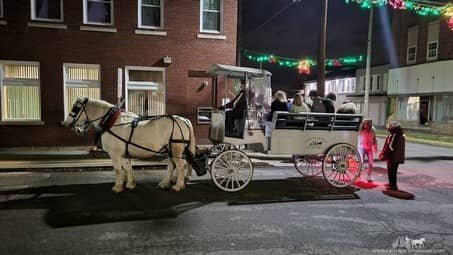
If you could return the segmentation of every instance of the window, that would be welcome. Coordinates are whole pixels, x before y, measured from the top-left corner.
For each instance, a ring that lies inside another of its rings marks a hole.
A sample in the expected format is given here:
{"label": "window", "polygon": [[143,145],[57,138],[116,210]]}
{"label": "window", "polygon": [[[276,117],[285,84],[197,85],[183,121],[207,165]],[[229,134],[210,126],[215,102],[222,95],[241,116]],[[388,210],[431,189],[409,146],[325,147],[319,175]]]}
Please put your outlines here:
{"label": "window", "polygon": [[418,27],[412,27],[408,29],[407,48],[407,64],[412,64],[416,63],[416,57],[418,38]]}
{"label": "window", "polygon": [[0,18],[3,18],[4,17],[3,10],[3,0],[0,0]]}
{"label": "window", "polygon": [[420,102],[419,97],[399,97],[398,102],[398,108],[397,115],[401,120],[408,121],[418,121],[419,119],[419,110]]}
{"label": "window", "polygon": [[107,25],[113,25],[113,0],[84,0],[84,24]]}
{"label": "window", "polygon": [[200,28],[201,32],[218,33],[222,32],[223,20],[223,0],[201,0],[201,12],[200,17],[201,15]]}
{"label": "window", "polygon": [[149,116],[165,114],[165,68],[141,67],[126,67],[125,75],[126,85],[126,109],[139,115],[140,116]]}
{"label": "window", "polygon": [[439,34],[440,22],[438,19],[437,21],[431,22],[429,23],[428,28],[428,35],[427,42],[428,40],[427,49],[427,61],[433,61],[437,60],[438,56],[438,46]]}
{"label": "window", "polygon": [[381,76],[379,75],[377,75],[376,86],[376,90],[378,90],[379,91],[381,87],[380,85],[382,84],[380,84],[381,80]]}
{"label": "window", "polygon": [[65,115],[66,117],[71,110],[71,107],[78,97],[86,97],[96,99],[100,99],[100,65],[80,64],[63,64],[64,74],[64,103]]}
{"label": "window", "polygon": [[138,26],[141,28],[163,28],[163,0],[139,0],[138,7]]}
{"label": "window", "polygon": [[373,89],[373,84],[374,78],[373,80],[374,76],[372,75],[370,75],[370,84],[369,87],[370,85],[369,90],[370,91],[374,90]]}
{"label": "window", "polygon": [[452,122],[453,120],[453,95],[438,95],[440,96],[435,96],[434,105],[434,116],[433,120],[435,121],[444,122]]}
{"label": "window", "polygon": [[407,62],[408,64],[412,64],[416,62],[416,51],[417,47],[415,46],[411,47],[410,46],[407,50]]}
{"label": "window", "polygon": [[200,124],[207,124],[211,123],[212,107],[198,107],[197,110],[197,123]]}
{"label": "window", "polygon": [[1,117],[2,121],[39,121],[41,117],[40,92],[40,82],[39,63],[33,62],[28,62],[0,61],[0,83],[1,89],[2,115]]}
{"label": "window", "polygon": [[427,60],[430,61],[437,60],[438,54],[438,42],[436,41],[432,42],[430,42],[428,43],[427,52]]}
{"label": "window", "polygon": [[55,21],[62,22],[63,20],[63,0],[31,0],[31,19],[33,20],[50,21]]}

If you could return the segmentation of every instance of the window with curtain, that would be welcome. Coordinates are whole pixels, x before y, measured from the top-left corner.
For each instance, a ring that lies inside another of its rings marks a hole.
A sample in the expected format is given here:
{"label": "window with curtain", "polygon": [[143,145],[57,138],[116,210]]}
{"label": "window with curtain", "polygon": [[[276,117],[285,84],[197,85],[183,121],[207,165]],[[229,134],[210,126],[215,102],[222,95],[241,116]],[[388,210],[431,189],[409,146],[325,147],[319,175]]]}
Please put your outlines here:
{"label": "window with curtain", "polygon": [[100,99],[100,65],[80,64],[64,64],[64,81],[65,101],[64,99],[65,107],[65,118],[71,110],[72,106],[78,97],[86,97],[94,99]]}
{"label": "window with curtain", "polygon": [[398,100],[399,107],[398,108],[398,113],[397,115],[399,119],[407,121],[418,121],[419,119],[420,107],[420,97],[400,97]]}
{"label": "window with curtain", "polygon": [[63,21],[63,0],[31,0],[31,7],[32,15],[31,19],[33,20],[54,21]]}
{"label": "window with curtain", "polygon": [[163,26],[163,0],[139,0],[138,11],[139,23],[139,27],[144,28],[162,28]]}
{"label": "window with curtain", "polygon": [[164,70],[163,68],[143,67],[126,67],[126,77],[127,99],[127,110],[137,114],[140,116],[149,116],[165,114],[165,89]]}
{"label": "window with curtain", "polygon": [[218,33],[222,32],[222,27],[223,12],[222,14],[223,8],[223,0],[201,0],[201,32],[211,32]]}
{"label": "window with curtain", "polygon": [[0,77],[2,109],[2,121],[35,121],[41,119],[40,90],[40,82],[39,63],[31,62],[0,62]]}
{"label": "window with curtain", "polygon": [[453,121],[453,95],[443,95],[439,96],[436,96],[434,102],[434,121],[443,122],[449,122]]}
{"label": "window with curtain", "polygon": [[110,25],[114,24],[113,23],[113,0],[84,0],[84,23],[87,24]]}

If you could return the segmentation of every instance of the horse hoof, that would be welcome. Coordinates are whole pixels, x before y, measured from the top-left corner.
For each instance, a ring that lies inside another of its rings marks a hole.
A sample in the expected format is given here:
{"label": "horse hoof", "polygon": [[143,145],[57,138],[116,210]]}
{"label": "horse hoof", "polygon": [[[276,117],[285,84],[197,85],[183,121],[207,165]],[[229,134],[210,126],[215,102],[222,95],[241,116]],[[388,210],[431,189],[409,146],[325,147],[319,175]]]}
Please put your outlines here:
{"label": "horse hoof", "polygon": [[166,183],[160,182],[157,187],[160,189],[161,189],[165,190],[170,188],[170,184],[168,183]]}
{"label": "horse hoof", "polygon": [[127,189],[132,190],[136,188],[136,183],[135,182],[133,183],[127,183],[126,186]]}
{"label": "horse hoof", "polygon": [[179,192],[183,189],[185,188],[183,187],[181,187],[177,185],[175,185],[172,187],[172,191]]}
{"label": "horse hoof", "polygon": [[115,186],[111,189],[116,193],[119,193],[123,191],[124,190],[123,187],[119,187]]}

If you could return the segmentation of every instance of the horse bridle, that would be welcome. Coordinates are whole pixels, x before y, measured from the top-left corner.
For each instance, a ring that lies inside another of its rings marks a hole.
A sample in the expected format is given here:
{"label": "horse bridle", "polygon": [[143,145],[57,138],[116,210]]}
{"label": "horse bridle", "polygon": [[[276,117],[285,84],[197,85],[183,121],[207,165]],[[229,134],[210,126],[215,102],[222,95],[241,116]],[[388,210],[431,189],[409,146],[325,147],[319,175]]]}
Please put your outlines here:
{"label": "horse bridle", "polygon": [[[86,110],[86,106],[88,102],[88,98],[84,98],[82,102],[80,98],[74,103],[74,104],[70,114],[68,115],[73,118],[71,125],[73,129],[77,128],[78,127],[82,127],[84,132],[86,132],[86,128],[92,123],[97,122],[95,121],[101,120],[100,126],[101,125],[109,118],[109,116],[113,113],[115,113],[115,109],[116,110],[120,109],[117,107],[113,107],[108,110],[104,115],[95,119],[91,120],[90,119]],[[85,114],[86,119],[83,123],[79,124],[76,124],[81,117],[83,113],[84,114]]]}
{"label": "horse bridle", "polygon": [[[85,132],[86,129],[90,124],[103,118],[104,116],[101,117],[93,120],[90,120],[86,110],[86,106],[88,102],[88,98],[84,98],[82,102],[80,98],[74,103],[74,104],[70,114],[68,115],[73,118],[71,125],[74,129],[78,127],[82,127],[84,132]],[[82,114],[85,114],[86,119],[83,123],[79,124],[77,124],[78,120],[81,118]]]}

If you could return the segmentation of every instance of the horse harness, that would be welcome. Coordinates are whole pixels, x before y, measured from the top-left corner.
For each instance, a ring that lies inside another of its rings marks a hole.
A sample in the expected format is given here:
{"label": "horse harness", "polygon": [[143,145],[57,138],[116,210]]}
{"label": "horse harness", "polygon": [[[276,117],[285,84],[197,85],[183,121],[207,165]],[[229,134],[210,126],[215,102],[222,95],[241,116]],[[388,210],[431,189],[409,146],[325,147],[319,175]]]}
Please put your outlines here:
{"label": "horse harness", "polygon": [[[171,147],[172,144],[181,143],[185,144],[185,151],[186,151],[191,138],[189,132],[189,140],[184,139],[184,134],[181,125],[177,121],[175,117],[171,115],[161,115],[141,117],[134,118],[132,121],[126,123],[116,124],[115,123],[124,111],[117,107],[112,107],[102,118],[96,133],[96,138],[95,143],[97,144],[102,135],[106,132],[113,136],[119,140],[125,143],[125,149],[126,157],[130,158],[129,147],[132,146],[150,152],[157,154],[167,154],[171,157],[173,157]],[[172,129],[170,137],[168,143],[159,150],[158,151],[147,148],[133,142],[132,141],[135,130],[141,121],[150,121],[157,120],[164,118],[169,118],[172,122]],[[115,126],[121,126],[124,125],[130,125],[131,129],[129,136],[127,140],[112,131],[111,128]],[[175,131],[175,127],[176,125],[180,132],[183,139],[174,139]],[[189,125],[186,122],[186,126],[190,129]]]}
{"label": "horse harness", "polygon": [[[131,122],[116,124],[115,123],[124,111],[124,110],[116,106],[111,107],[103,116],[92,120],[90,120],[85,108],[89,98],[84,98],[83,101],[78,100],[75,102],[71,112],[69,115],[73,118],[72,125],[74,127],[81,126],[86,127],[96,121],[100,120],[96,133],[95,143],[97,144],[102,135],[106,132],[118,139],[126,144],[125,152],[127,157],[130,159],[129,146],[133,146],[143,150],[162,155],[166,154],[170,157],[174,157],[172,154],[172,144],[179,144],[181,143],[185,145],[183,156],[181,159],[187,159],[194,168],[198,176],[205,175],[207,169],[205,165],[207,161],[207,155],[204,154],[200,155],[194,154],[188,149],[190,141],[195,138],[191,137],[190,127],[187,122],[183,121],[189,131],[189,140],[184,139],[184,134],[181,126],[173,115],[162,115],[139,117],[135,117]],[[133,142],[132,141],[135,129],[141,121],[151,121],[163,118],[169,118],[172,122],[172,128],[168,143],[159,150],[157,151],[142,146]],[[131,129],[128,140],[125,139],[114,133],[111,129],[112,127],[117,126],[129,125],[130,123]],[[174,139],[175,129],[175,123],[183,139]],[[86,119],[85,123],[80,124],[76,124],[81,116],[84,112]]]}

